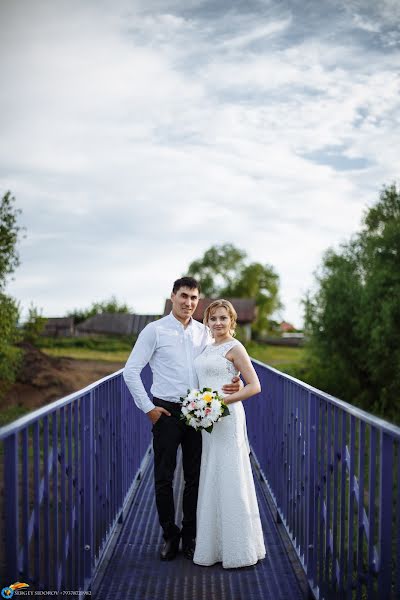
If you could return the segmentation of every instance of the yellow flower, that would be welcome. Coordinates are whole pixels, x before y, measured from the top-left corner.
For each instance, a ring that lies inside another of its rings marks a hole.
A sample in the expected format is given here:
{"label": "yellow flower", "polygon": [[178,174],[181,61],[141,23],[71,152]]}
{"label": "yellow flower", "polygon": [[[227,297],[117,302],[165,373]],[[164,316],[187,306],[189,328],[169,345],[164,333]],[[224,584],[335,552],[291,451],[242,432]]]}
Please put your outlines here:
{"label": "yellow flower", "polygon": [[205,402],[207,403],[211,403],[213,396],[211,392],[205,392],[202,397]]}

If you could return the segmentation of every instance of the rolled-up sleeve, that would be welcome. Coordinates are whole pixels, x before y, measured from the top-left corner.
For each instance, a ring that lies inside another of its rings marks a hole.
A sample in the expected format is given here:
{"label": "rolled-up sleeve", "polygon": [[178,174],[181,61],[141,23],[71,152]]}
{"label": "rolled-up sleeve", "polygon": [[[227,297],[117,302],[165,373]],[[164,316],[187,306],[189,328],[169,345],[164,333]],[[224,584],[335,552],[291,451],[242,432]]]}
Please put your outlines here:
{"label": "rolled-up sleeve", "polygon": [[141,372],[145,366],[150,360],[155,350],[157,337],[156,330],[152,322],[143,329],[139,335],[125,366],[123,373],[124,380],[138,408],[147,413],[155,407],[151,401],[145,389],[140,376]]}

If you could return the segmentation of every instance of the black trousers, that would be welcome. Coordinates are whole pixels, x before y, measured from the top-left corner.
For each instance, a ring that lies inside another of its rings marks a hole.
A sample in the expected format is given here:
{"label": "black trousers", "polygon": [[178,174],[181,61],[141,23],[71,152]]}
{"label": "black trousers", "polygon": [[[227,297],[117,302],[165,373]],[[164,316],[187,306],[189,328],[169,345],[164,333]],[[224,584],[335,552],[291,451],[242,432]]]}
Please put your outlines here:
{"label": "black trousers", "polygon": [[180,444],[182,448],[182,455],[184,478],[182,536],[184,541],[196,537],[196,515],[202,444],[201,432],[189,426],[181,419],[180,404],[168,402],[154,397],[152,402],[157,406],[161,406],[170,412],[171,416],[162,414],[152,429],[153,436],[155,489],[156,503],[160,524],[163,530],[164,538],[169,539],[179,534],[179,528],[175,523],[175,509],[173,493],[173,479],[176,466],[177,451]]}

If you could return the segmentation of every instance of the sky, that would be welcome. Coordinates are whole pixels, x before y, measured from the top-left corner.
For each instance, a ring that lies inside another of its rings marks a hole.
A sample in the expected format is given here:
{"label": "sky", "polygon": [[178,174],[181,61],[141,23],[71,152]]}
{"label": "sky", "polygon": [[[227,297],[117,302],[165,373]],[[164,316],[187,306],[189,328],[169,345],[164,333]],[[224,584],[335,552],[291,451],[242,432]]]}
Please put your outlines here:
{"label": "sky", "polygon": [[399,180],[400,90],[400,2],[396,0],[251,0],[239,2],[222,0],[50,0],[1,0],[0,9],[0,194],[12,191],[27,233],[18,245],[21,263],[6,291],[20,301],[23,313],[32,302],[47,316],[58,316],[114,295],[137,313],[162,313],[173,282],[212,245],[230,243],[247,252],[249,261],[272,265],[280,277],[280,297],[285,308],[276,316],[302,326],[302,297],[316,286],[314,274],[329,246],[337,249],[359,229],[366,209],[377,201],[383,186]]}

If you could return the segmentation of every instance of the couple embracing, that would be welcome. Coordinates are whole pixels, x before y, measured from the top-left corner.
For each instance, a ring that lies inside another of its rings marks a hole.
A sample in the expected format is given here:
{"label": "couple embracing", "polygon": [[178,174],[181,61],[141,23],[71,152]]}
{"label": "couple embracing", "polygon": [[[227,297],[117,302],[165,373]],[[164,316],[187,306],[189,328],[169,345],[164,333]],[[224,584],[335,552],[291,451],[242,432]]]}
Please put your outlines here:
{"label": "couple embracing", "polygon": [[[221,561],[224,568],[235,568],[253,565],[266,555],[249,455],[245,416],[242,401],[260,392],[260,383],[245,348],[234,337],[237,315],[231,303],[225,300],[216,300],[209,305],[204,314],[204,325],[191,318],[199,302],[200,286],[193,277],[184,277],[175,281],[171,295],[172,309],[170,314],[146,326],[139,336],[123,372],[125,381],[137,405],[152,422],[156,506],[164,540],[160,553],[161,560],[171,560],[177,555],[181,537],[183,555],[198,565],[209,566]],[[194,429],[181,418],[181,398],[186,395],[189,388],[210,388],[219,392],[231,413],[215,423],[211,433]],[[182,449],[182,459],[185,485],[183,495],[183,520],[181,529],[176,525],[173,492],[173,480],[179,444]],[[148,397],[139,374],[148,362],[153,372],[152,400]],[[239,377],[240,372],[246,383],[243,387]]]}

